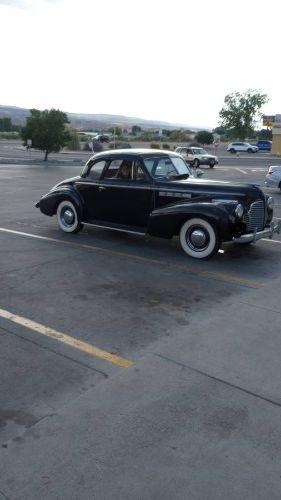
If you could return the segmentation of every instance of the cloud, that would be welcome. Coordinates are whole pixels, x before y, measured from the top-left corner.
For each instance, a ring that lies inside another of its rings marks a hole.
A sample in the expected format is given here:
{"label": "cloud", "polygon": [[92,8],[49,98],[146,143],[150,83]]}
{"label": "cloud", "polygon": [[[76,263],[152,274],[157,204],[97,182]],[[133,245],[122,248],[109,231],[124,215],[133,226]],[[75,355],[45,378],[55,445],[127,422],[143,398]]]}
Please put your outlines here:
{"label": "cloud", "polygon": [[7,5],[11,7],[24,7],[26,3],[26,1],[22,0],[0,0],[0,5]]}
{"label": "cloud", "polygon": [[[8,7],[15,8],[30,8],[35,3],[34,0],[0,0],[0,6],[3,5],[10,6]],[[53,4],[61,2],[63,0],[40,0],[43,2],[41,3],[46,3]]]}

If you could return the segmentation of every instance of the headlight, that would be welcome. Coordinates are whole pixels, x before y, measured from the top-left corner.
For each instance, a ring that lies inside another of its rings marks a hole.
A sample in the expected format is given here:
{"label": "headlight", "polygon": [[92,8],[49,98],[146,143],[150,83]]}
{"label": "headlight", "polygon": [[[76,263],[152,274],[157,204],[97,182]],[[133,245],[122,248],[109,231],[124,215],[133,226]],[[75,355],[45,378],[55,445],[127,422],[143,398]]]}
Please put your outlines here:
{"label": "headlight", "polygon": [[235,213],[236,217],[241,218],[242,218],[244,211],[244,209],[242,205],[240,204],[238,204],[235,209]]}
{"label": "headlight", "polygon": [[273,197],[269,196],[267,199],[267,205],[268,209],[273,210],[274,205],[274,201]]}

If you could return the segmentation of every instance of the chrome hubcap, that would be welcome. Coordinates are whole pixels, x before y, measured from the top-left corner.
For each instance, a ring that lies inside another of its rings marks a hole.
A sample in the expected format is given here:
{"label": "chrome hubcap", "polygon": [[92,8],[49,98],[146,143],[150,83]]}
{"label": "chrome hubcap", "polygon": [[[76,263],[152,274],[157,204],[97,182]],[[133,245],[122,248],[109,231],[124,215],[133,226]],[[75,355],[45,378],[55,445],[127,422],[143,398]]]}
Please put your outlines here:
{"label": "chrome hubcap", "polygon": [[72,225],[74,221],[75,217],[74,212],[69,208],[67,208],[63,213],[61,218],[62,222],[66,225]]}
{"label": "chrome hubcap", "polygon": [[208,233],[205,229],[201,227],[196,227],[194,226],[190,228],[189,229],[186,234],[186,241],[188,245],[193,251],[200,252],[206,249],[208,246],[210,242],[210,238]]}
{"label": "chrome hubcap", "polygon": [[201,230],[197,229],[192,232],[190,236],[190,240],[191,242],[194,246],[199,248],[205,245],[206,241],[206,237],[205,233]]}

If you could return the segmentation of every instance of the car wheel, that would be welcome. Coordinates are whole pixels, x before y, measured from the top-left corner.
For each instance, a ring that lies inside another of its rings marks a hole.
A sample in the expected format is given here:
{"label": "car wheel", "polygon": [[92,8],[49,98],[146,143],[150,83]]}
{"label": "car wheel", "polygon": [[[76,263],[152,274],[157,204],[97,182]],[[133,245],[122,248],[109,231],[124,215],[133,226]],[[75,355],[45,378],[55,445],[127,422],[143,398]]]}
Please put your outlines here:
{"label": "car wheel", "polygon": [[84,227],[80,220],[77,210],[73,203],[67,200],[64,200],[58,205],[57,210],[57,219],[59,226],[64,232],[71,233],[77,233]]}
{"label": "car wheel", "polygon": [[186,221],[183,225],[180,231],[180,242],[183,250],[190,256],[197,259],[205,259],[210,257],[218,252],[220,244],[220,241],[215,227],[204,219],[200,218],[193,218]]}
{"label": "car wheel", "polygon": [[234,148],[232,148],[228,151],[232,154],[236,154],[234,153],[236,152]]}
{"label": "car wheel", "polygon": [[198,159],[194,159],[193,164],[193,166],[194,168],[198,168],[200,164],[199,160]]}
{"label": "car wheel", "polygon": [[250,153],[254,153],[254,150],[250,148],[248,148],[247,152]]}
{"label": "car wheel", "polygon": [[214,160],[213,162],[212,160],[209,165],[211,167],[209,168],[214,168],[215,164]]}

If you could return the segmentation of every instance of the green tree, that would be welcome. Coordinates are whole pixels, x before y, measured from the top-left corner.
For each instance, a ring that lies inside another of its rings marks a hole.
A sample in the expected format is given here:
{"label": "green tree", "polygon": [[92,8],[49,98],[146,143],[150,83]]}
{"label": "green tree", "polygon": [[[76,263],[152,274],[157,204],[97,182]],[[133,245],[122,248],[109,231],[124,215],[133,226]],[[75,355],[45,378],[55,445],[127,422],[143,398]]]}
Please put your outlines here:
{"label": "green tree", "polygon": [[202,130],[204,131],[199,131],[195,136],[195,140],[200,144],[206,144],[208,145],[213,143],[213,135],[211,132]]}
{"label": "green tree", "polygon": [[12,125],[11,118],[5,117],[1,118],[0,119],[0,131],[5,132],[11,132],[12,130]]}
{"label": "green tree", "polygon": [[181,142],[188,142],[190,139],[189,135],[185,132],[187,131],[179,130],[173,130],[169,135],[169,139],[170,141]]}
{"label": "green tree", "polygon": [[122,135],[122,128],[117,126],[116,127],[112,127],[108,129],[109,132],[114,135],[115,133],[115,136],[121,137]]}
{"label": "green tree", "polygon": [[254,130],[255,119],[261,115],[260,110],[263,105],[268,101],[267,95],[258,90],[250,89],[242,93],[236,92],[226,95],[224,101],[224,105],[219,114],[221,121],[221,125],[230,131],[232,137],[238,138],[242,140],[252,135]]}
{"label": "green tree", "polygon": [[257,136],[259,140],[268,140],[272,141],[272,129],[270,128],[265,128],[258,131]]}
{"label": "green tree", "polygon": [[70,139],[67,143],[66,145],[68,149],[74,151],[78,151],[81,149],[80,146],[80,138],[76,130],[76,129],[71,128],[73,129],[69,129]]}
{"label": "green tree", "polygon": [[142,130],[140,126],[135,125],[133,126],[132,127],[132,131],[133,135],[136,135],[142,132]]}
{"label": "green tree", "polygon": [[45,154],[44,160],[46,161],[49,153],[59,151],[61,147],[65,146],[71,138],[71,135],[67,127],[69,121],[66,114],[62,111],[53,109],[49,110],[40,111],[36,109],[32,109],[30,112],[30,116],[27,118],[26,125],[22,130],[21,135],[25,145],[27,144],[27,140],[31,138],[33,147],[42,150]]}

